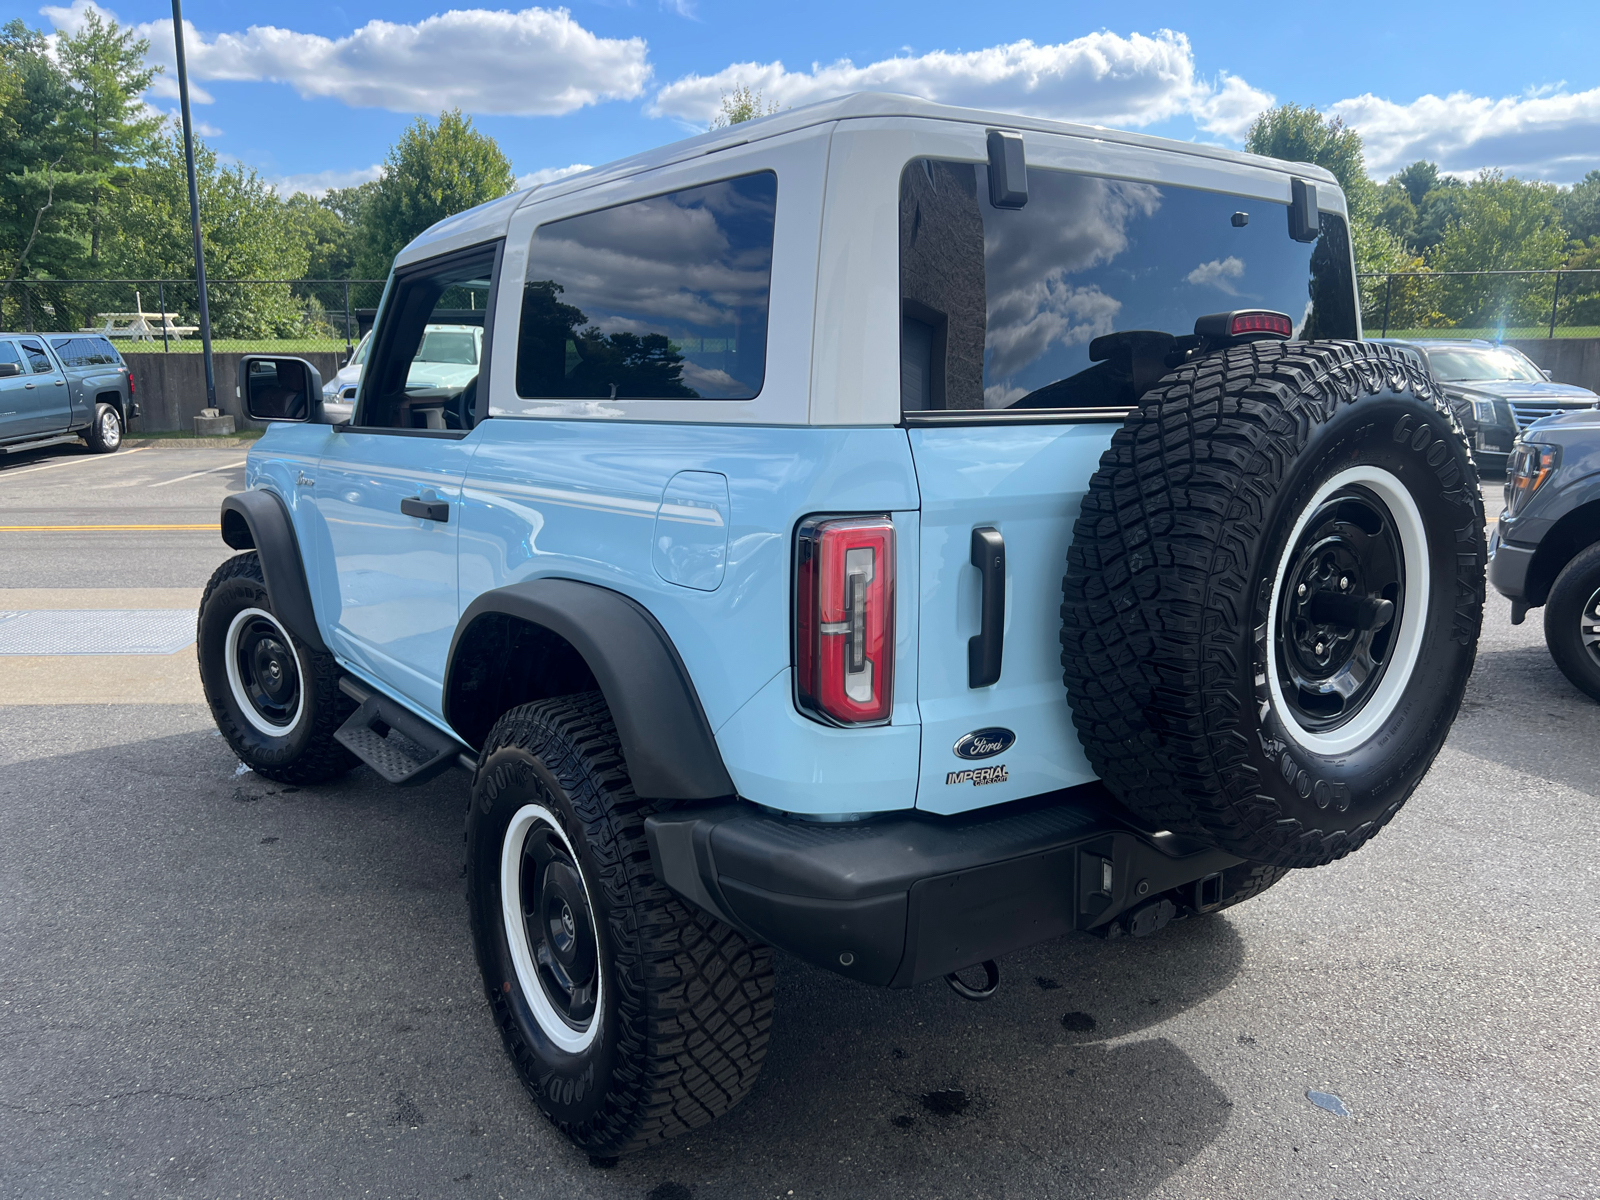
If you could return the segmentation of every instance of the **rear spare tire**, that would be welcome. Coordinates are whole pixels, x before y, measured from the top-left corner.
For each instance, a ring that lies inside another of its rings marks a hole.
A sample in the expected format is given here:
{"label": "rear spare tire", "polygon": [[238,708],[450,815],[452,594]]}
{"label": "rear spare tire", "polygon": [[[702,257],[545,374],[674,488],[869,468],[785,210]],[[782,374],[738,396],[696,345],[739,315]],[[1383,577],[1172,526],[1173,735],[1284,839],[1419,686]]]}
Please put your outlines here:
{"label": "rear spare tire", "polygon": [[1090,761],[1119,799],[1146,818],[1255,862],[1290,868],[1326,864],[1359,847],[1393,817],[1428,769],[1450,729],[1475,658],[1484,594],[1483,510],[1476,472],[1459,427],[1425,371],[1391,348],[1365,343],[1254,343],[1188,363],[1161,381],[1113,438],[1083,500],[1064,581],[1062,660],[1074,720]]}

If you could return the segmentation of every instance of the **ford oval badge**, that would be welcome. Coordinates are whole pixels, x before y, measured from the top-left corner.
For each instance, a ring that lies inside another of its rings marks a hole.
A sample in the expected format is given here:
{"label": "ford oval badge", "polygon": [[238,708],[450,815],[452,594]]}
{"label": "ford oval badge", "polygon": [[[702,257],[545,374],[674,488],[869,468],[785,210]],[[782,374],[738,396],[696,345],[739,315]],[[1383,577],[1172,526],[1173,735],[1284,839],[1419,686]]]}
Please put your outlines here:
{"label": "ford oval badge", "polygon": [[1011,747],[1015,741],[1015,735],[1011,730],[1000,727],[992,727],[971,732],[960,738],[954,745],[954,752],[958,757],[971,760],[987,758],[1002,753]]}

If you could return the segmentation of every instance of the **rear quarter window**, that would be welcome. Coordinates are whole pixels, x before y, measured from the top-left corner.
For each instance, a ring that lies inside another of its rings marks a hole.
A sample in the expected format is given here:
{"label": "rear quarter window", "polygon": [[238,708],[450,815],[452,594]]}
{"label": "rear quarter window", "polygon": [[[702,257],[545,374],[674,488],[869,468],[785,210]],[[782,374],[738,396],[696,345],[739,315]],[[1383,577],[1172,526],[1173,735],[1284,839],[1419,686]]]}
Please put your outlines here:
{"label": "rear quarter window", "polygon": [[[1334,214],[1322,213],[1318,242],[1296,243],[1288,234],[1287,204],[1064,171],[1029,168],[1029,202],[1021,209],[997,209],[990,204],[986,165],[915,159],[902,174],[900,211],[903,410],[1049,410],[1128,406],[1167,370],[1171,339],[1191,334],[1197,317],[1235,309],[1264,308],[1290,315],[1298,338],[1354,338],[1358,329],[1345,223]],[[1122,353],[1089,355],[1096,338],[1133,332]]]}
{"label": "rear quarter window", "polygon": [[777,182],[774,172],[765,171],[630,202],[541,225],[532,239],[525,281],[517,355],[516,390],[521,398],[751,399],[761,391],[764,378]]}

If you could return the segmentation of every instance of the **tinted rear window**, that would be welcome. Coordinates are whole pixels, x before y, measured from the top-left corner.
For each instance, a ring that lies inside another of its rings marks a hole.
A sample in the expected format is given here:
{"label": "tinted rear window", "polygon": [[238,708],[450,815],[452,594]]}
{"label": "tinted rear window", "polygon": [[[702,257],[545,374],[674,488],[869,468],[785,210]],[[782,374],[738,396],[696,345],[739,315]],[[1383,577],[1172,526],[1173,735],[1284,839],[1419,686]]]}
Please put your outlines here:
{"label": "tinted rear window", "polygon": [[525,398],[754,398],[763,384],[777,182],[773,172],[762,172],[633,202],[539,226],[529,250],[517,361],[517,392]]}
{"label": "tinted rear window", "polygon": [[[1263,308],[1290,315],[1299,338],[1354,338],[1357,330],[1347,233],[1342,219],[1324,212],[1318,242],[1300,244],[1289,237],[1286,204],[1030,167],[1028,203],[1020,210],[998,210],[989,203],[986,165],[917,159],[901,175],[902,404],[904,409],[1048,409],[1126,406],[1169,368],[1167,336],[1192,335],[1196,317],[1234,309]],[[1095,363],[1088,354],[1093,339],[1133,330],[1156,333],[1136,340],[1138,350]]]}

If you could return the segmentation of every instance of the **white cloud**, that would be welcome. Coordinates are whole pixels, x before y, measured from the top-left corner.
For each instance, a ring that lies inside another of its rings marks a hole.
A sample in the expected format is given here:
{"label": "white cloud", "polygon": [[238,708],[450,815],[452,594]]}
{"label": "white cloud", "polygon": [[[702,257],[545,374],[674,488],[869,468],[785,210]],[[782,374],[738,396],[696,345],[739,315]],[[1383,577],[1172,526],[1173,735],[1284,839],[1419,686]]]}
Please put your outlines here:
{"label": "white cloud", "polygon": [[1244,274],[1245,264],[1239,258],[1231,255],[1223,259],[1210,261],[1199,265],[1185,276],[1187,281],[1191,285],[1215,287],[1227,294],[1232,295],[1237,293],[1231,281],[1239,278]]}
{"label": "white cloud", "polygon": [[522,190],[556,181],[591,169],[590,165],[580,163],[558,168],[543,168],[518,177],[515,184],[516,190]]}
{"label": "white cloud", "polygon": [[1510,173],[1572,183],[1600,162],[1600,88],[1571,93],[1534,88],[1526,96],[1495,99],[1459,92],[1442,97],[1430,94],[1402,104],[1369,93],[1333,104],[1330,111],[1356,128],[1364,139],[1368,170],[1381,179],[1417,159],[1429,159],[1448,172],[1465,175],[1484,167],[1498,167]]}
{"label": "white cloud", "polygon": [[[304,98],[332,98],[352,106],[425,113],[456,107],[475,113],[518,115],[559,115],[609,99],[640,97],[651,75],[644,38],[600,38],[575,21],[568,10],[531,7],[515,12],[478,9],[452,10],[405,25],[375,19],[338,40],[264,25],[207,37],[185,21],[185,42],[191,79],[287,82]],[[173,69],[173,26],[169,19],[135,25],[135,33],[151,41],[153,60]],[[75,29],[90,8],[111,16],[91,0],[73,0],[72,6],[40,9],[60,30]],[[163,79],[157,94],[175,93],[175,81]]]}
{"label": "white cloud", "polygon": [[860,68],[847,60],[792,73],[781,62],[733,64],[711,76],[689,75],[660,89],[649,109],[650,115],[675,117],[700,129],[718,113],[722,95],[741,85],[760,91],[765,100],[792,107],[855,91],[874,90],[908,93],[939,102],[1100,124],[1140,126],[1187,113],[1207,132],[1238,138],[1254,114],[1272,103],[1273,97],[1228,74],[1212,85],[1197,76],[1190,42],[1183,34],[1164,29],[1151,36],[1136,33],[1126,37],[1103,31],[1055,45],[1039,45],[1027,40],[966,52],[937,51],[882,60]]}
{"label": "white cloud", "polygon": [[319,172],[266,177],[282,197],[302,193],[318,199],[331,189],[355,186],[379,178],[382,168],[378,163],[367,167],[348,170],[328,169]]}

